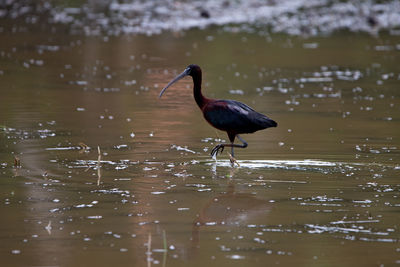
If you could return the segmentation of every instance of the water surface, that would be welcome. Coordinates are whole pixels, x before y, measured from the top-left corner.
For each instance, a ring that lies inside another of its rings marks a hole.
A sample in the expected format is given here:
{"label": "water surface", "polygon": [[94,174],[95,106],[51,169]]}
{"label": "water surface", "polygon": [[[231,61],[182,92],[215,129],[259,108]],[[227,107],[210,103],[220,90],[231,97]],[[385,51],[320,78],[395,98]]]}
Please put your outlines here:
{"label": "water surface", "polygon": [[[113,264],[143,266],[263,266],[267,265],[300,266],[392,266],[400,263],[399,230],[398,226],[400,157],[399,42],[395,37],[383,34],[377,37],[361,34],[338,33],[329,37],[302,38],[277,35],[266,37],[257,34],[229,33],[218,28],[152,36],[91,37],[64,34],[60,29],[51,34],[12,28],[3,32],[0,47],[0,147],[1,237],[0,253],[4,266],[109,266]],[[209,154],[214,145],[227,139],[226,134],[213,129],[204,120],[192,97],[191,81],[188,77],[172,87],[158,100],[158,94],[164,85],[191,62],[203,67],[203,92],[210,97],[235,99],[246,103],[277,121],[279,127],[242,136],[249,144],[248,148],[235,150],[240,167],[231,168],[226,151],[214,161]]]}

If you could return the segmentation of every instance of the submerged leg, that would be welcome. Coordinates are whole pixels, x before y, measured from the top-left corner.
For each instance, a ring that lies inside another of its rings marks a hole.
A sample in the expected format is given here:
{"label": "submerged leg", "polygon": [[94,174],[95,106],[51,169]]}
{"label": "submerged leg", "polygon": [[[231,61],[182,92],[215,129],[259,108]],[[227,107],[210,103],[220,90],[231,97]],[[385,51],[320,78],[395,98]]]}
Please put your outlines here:
{"label": "submerged leg", "polygon": [[[231,149],[232,154],[230,156],[230,161],[232,165],[233,168],[234,164],[235,163],[240,167],[239,163],[237,161],[234,157],[234,146],[232,146]],[[239,147],[244,148],[248,146],[247,142],[242,139],[239,135],[237,135],[238,139],[242,142],[242,146]]]}
{"label": "submerged leg", "polygon": [[234,148],[232,145],[231,150],[231,154],[227,153],[229,154],[230,161],[233,168],[234,166],[235,161],[237,165],[240,166],[239,164],[234,157]]}
{"label": "submerged leg", "polygon": [[[212,149],[211,154],[213,156],[217,156],[219,152],[221,154],[223,151],[225,147],[231,147],[232,157],[234,156],[234,147],[245,148],[248,146],[247,142],[242,139],[239,135],[235,135],[232,139],[231,136],[229,136],[231,140],[231,144],[219,144]],[[241,146],[240,144],[233,144],[235,136],[239,138],[238,139],[242,142]]]}

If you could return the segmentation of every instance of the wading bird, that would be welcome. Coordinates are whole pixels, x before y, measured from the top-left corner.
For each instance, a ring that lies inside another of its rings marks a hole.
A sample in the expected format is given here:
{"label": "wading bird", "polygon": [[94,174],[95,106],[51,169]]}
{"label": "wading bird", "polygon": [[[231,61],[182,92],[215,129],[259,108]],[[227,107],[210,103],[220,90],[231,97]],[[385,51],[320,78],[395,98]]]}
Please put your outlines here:
{"label": "wading bird", "polygon": [[[211,154],[213,157],[218,155],[218,153],[222,153],[225,147],[231,147],[231,162],[235,162],[234,155],[234,147],[245,148],[248,146],[247,142],[242,139],[239,134],[253,133],[254,132],[271,127],[276,127],[277,123],[273,120],[262,114],[257,112],[245,104],[234,100],[223,100],[211,99],[204,96],[201,91],[202,77],[202,73],[201,68],[197,65],[191,64],[181,74],[176,77],[163,88],[159,95],[160,99],[168,87],[186,76],[192,76],[194,87],[193,89],[195,101],[201,110],[206,121],[219,130],[226,131],[230,140],[230,144],[223,143],[216,146],[212,149]],[[243,144],[233,144],[236,136]]]}

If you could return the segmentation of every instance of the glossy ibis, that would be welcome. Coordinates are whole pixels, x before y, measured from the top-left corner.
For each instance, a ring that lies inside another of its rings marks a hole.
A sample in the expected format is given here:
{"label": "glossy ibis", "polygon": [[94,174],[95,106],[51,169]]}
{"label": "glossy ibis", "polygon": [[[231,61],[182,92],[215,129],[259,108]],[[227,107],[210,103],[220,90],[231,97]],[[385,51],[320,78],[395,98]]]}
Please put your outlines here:
{"label": "glossy ibis", "polygon": [[[227,132],[230,142],[230,144],[223,143],[216,146],[212,149],[211,154],[213,156],[223,152],[225,147],[231,147],[231,162],[234,163],[234,147],[245,148],[248,146],[247,142],[242,139],[239,134],[253,133],[254,132],[271,127],[276,127],[277,123],[273,120],[262,114],[257,112],[253,109],[245,104],[234,100],[221,100],[211,99],[204,96],[201,91],[202,75],[201,68],[197,65],[191,64],[181,74],[176,77],[163,88],[159,95],[160,98],[168,87],[186,76],[191,76],[194,84],[194,89],[193,89],[195,101],[201,110],[205,119],[214,127],[220,130]],[[236,136],[243,144],[233,144]]]}

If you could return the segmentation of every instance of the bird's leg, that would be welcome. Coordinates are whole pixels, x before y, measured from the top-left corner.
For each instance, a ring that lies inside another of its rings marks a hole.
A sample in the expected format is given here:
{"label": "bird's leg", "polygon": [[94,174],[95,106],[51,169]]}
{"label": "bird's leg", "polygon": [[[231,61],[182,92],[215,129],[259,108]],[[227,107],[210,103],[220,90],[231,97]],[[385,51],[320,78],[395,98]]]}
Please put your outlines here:
{"label": "bird's leg", "polygon": [[236,136],[242,143],[242,145],[235,145],[235,147],[246,148],[248,145],[248,143],[242,139],[239,135],[236,135]]}
{"label": "bird's leg", "polygon": [[[238,138],[242,143],[241,145],[232,143],[230,144],[219,144],[212,149],[211,154],[213,156],[217,156],[218,153],[222,153],[225,147],[230,147],[232,148],[231,153],[232,151],[232,157],[234,160],[234,150],[233,152],[234,147],[245,148],[248,146],[247,142],[242,139],[239,135],[236,135]],[[236,160],[233,161],[234,163]],[[231,161],[232,163],[232,159]]]}
{"label": "bird's leg", "polygon": [[214,157],[214,155],[217,156],[219,152],[221,154],[223,152],[225,145],[226,144],[219,144],[213,148],[211,152],[211,156]]}
{"label": "bird's leg", "polygon": [[239,168],[240,166],[240,165],[234,157],[232,157],[232,155],[228,153],[230,158],[231,166],[234,167],[235,162]]}
{"label": "bird's leg", "polygon": [[[234,166],[235,161],[238,165],[239,167],[239,165],[234,157],[234,146],[233,146],[231,148],[231,154],[228,153],[230,158],[230,161],[233,168]],[[233,142],[232,144],[233,145]]]}
{"label": "bird's leg", "polygon": [[231,146],[231,150],[232,154],[230,156],[230,161],[233,167],[234,163],[235,163],[239,166],[240,166],[236,159],[234,157],[234,147],[246,148],[248,146],[247,142],[242,139],[239,135],[236,135],[238,138],[242,143],[242,145],[236,145],[232,143]]}

